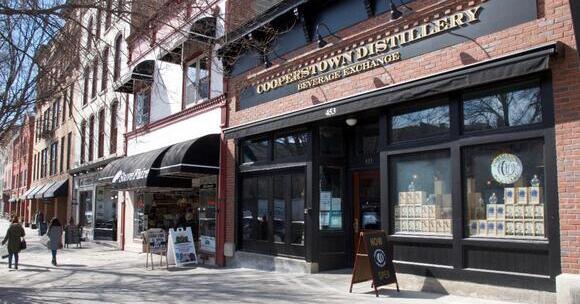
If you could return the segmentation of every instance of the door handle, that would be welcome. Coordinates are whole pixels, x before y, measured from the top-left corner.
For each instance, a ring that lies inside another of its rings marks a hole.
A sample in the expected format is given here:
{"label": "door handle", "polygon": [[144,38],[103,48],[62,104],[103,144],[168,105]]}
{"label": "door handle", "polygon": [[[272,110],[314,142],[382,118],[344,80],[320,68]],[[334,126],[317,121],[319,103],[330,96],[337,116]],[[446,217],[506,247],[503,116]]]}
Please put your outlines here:
{"label": "door handle", "polygon": [[359,222],[358,219],[354,219],[353,226],[355,234],[356,233],[360,232],[359,231],[359,224],[358,226]]}

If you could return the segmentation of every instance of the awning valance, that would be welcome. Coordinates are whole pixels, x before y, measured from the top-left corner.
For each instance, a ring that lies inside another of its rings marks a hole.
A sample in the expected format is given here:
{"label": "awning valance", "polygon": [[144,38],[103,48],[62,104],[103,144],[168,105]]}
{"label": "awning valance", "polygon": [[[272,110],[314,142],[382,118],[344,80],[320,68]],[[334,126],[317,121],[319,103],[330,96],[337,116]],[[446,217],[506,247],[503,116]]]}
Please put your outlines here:
{"label": "awning valance", "polygon": [[106,183],[111,183],[115,189],[122,190],[144,188],[191,188],[191,181],[181,179],[163,178],[159,178],[159,166],[163,156],[169,147],[159,149],[119,159],[108,164],[101,172],[99,176],[99,182]]}
{"label": "awning valance", "polygon": [[212,134],[188,141],[176,144],[170,147],[162,158],[160,169],[160,176],[187,177],[194,177],[206,174],[219,174],[219,168],[220,134]]}
{"label": "awning valance", "polygon": [[400,84],[397,84],[362,94],[331,102],[326,103],[301,110],[230,128],[224,130],[226,139],[245,137],[326,119],[329,108],[338,116],[347,115],[366,110],[437,95],[471,87],[482,85],[541,72],[549,69],[550,56],[557,53],[557,44],[547,44],[510,55],[481,62],[427,77]]}
{"label": "awning valance", "polygon": [[34,198],[37,199],[42,199],[44,195],[45,192],[54,185],[54,182],[50,182],[42,185],[41,186],[38,191],[34,194]]}
{"label": "awning valance", "polygon": [[125,75],[118,81],[114,85],[114,89],[116,92],[133,93],[135,80],[142,81],[146,81],[150,82],[153,81],[153,75],[155,68],[155,60],[146,60],[141,62],[135,66],[130,74]]}
{"label": "awning valance", "polygon": [[20,199],[25,200],[25,199],[29,199],[29,195],[35,192],[36,190],[39,186],[37,185],[35,186],[33,186],[26,191],[25,193],[21,195]]}
{"label": "awning valance", "polygon": [[62,197],[67,196],[68,192],[68,179],[63,179],[65,180],[58,181],[54,183],[51,187],[44,191],[43,198],[49,198]]}

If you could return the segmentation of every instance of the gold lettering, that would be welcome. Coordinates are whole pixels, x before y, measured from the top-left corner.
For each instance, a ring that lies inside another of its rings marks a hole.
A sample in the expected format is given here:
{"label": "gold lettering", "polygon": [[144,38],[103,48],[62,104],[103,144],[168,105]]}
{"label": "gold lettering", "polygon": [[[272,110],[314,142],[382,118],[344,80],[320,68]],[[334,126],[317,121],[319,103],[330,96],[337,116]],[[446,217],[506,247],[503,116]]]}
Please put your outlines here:
{"label": "gold lettering", "polygon": [[361,46],[363,47],[359,47],[356,51],[357,55],[357,60],[360,60],[365,58],[369,55],[369,51],[366,46]]}
{"label": "gold lettering", "polygon": [[465,15],[468,17],[467,22],[469,22],[470,23],[475,21],[478,20],[478,14],[480,10],[481,6],[476,6],[465,11]]}
{"label": "gold lettering", "polygon": [[463,13],[456,13],[458,14],[454,14],[450,19],[451,23],[451,27],[455,27],[460,26],[464,24],[463,19],[464,16]]}
{"label": "gold lettering", "polygon": [[379,53],[386,51],[388,47],[386,41],[383,39],[379,39],[381,40],[376,41],[375,46],[376,52]]}

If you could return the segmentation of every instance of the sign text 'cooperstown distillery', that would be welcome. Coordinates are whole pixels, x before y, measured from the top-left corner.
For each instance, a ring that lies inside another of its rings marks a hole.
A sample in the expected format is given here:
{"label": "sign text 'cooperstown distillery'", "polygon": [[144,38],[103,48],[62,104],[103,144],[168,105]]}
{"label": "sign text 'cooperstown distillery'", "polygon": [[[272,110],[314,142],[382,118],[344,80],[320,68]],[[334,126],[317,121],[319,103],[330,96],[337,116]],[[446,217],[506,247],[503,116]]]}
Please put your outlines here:
{"label": "sign text 'cooperstown distillery'", "polygon": [[304,90],[382,66],[401,60],[401,53],[395,50],[415,41],[417,41],[464,26],[477,22],[481,6],[476,6],[460,12],[440,18],[432,22],[414,27],[358,47],[312,64],[278,77],[256,84],[255,89],[257,94],[262,94],[289,84],[297,83],[298,91]]}

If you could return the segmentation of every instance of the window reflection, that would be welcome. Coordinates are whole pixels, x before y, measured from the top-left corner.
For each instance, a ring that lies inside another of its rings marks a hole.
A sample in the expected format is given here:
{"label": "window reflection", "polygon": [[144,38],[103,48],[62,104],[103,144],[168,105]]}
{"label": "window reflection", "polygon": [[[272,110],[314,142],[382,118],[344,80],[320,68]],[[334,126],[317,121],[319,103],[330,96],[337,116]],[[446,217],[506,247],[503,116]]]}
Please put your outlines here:
{"label": "window reflection", "polygon": [[532,87],[518,88],[509,90],[505,90],[479,96],[469,97],[463,104],[464,127],[466,131],[483,130],[532,124],[542,122],[542,111],[540,89],[537,85]]}
{"label": "window reflection", "polygon": [[411,140],[420,138],[424,138],[449,132],[450,124],[449,107],[448,105],[444,105],[408,113],[393,115],[391,122],[391,128],[390,137],[392,142],[396,142],[406,140]]}
{"label": "window reflection", "polygon": [[277,137],[274,143],[274,152],[275,158],[279,159],[284,158],[301,156],[306,154],[307,149],[309,142],[309,133],[296,133]]}
{"label": "window reflection", "polygon": [[293,244],[304,245],[304,212],[305,190],[305,178],[304,174],[293,174],[291,177],[292,188],[291,197],[291,207],[292,211],[291,228],[291,243]]}
{"label": "window reflection", "polygon": [[268,159],[269,148],[269,144],[268,140],[264,138],[265,139],[246,140],[242,145],[242,155],[243,163],[251,163],[259,161],[263,161]]}

